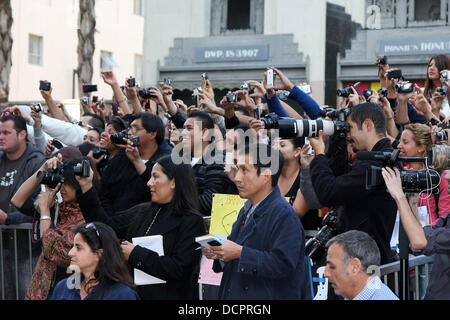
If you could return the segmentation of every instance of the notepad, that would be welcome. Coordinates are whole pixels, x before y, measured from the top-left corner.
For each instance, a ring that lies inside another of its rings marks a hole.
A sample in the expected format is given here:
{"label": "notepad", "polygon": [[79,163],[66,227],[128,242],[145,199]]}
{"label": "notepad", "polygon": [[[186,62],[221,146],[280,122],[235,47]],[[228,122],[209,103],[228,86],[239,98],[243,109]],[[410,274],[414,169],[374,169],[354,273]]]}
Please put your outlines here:
{"label": "notepad", "polygon": [[[144,248],[151,250],[155,252],[160,256],[164,256],[163,239],[163,235],[155,235],[157,236],[152,236],[136,238],[133,238],[132,241],[134,245],[138,245]],[[150,275],[138,269],[134,269],[134,279],[135,285],[142,285],[161,284],[166,283],[166,281]]]}

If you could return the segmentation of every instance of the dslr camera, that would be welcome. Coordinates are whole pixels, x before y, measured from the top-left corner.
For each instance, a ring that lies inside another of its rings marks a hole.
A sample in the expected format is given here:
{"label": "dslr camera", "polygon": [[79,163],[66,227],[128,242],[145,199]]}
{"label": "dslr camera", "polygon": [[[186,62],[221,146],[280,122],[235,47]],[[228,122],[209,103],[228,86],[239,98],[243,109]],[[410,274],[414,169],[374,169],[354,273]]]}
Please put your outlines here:
{"label": "dslr camera", "polygon": [[156,96],[151,94],[150,91],[151,90],[155,90],[155,88],[153,87],[148,87],[150,88],[146,88],[139,90],[139,96],[146,100],[148,100],[152,98],[157,98]]}
{"label": "dslr camera", "polygon": [[321,129],[324,136],[336,136],[344,139],[350,130],[349,124],[347,122],[337,121],[336,122],[324,120],[298,120],[291,118],[281,118],[274,113],[272,113],[265,116],[262,120],[267,130],[271,129],[275,129],[279,130],[279,136],[284,139],[288,139],[296,137],[317,137]]}
{"label": "dslr camera", "polygon": [[399,168],[403,191],[406,193],[419,193],[425,191],[440,192],[438,187],[440,180],[440,176],[435,170],[404,170],[401,162],[427,162],[427,158],[416,158],[400,157],[400,150],[396,150],[392,153],[386,152],[373,152],[363,151],[357,153],[357,160],[366,160],[379,161],[383,163],[382,167],[370,166],[366,172],[366,190],[372,190],[381,188],[385,188],[385,183],[382,174],[382,168],[388,166],[392,168]]}
{"label": "dslr camera", "polygon": [[356,88],[358,85],[359,87],[360,81],[352,86],[350,86],[346,88],[342,89],[338,89],[337,92],[337,96],[339,97],[348,98],[350,94],[353,94],[352,88]]}
{"label": "dslr camera", "polygon": [[103,161],[107,160],[109,156],[109,152],[105,149],[99,148],[101,147],[97,147],[93,149],[93,155],[94,159],[99,159],[103,156],[104,156]]}
{"label": "dslr camera", "polygon": [[378,94],[381,100],[382,99],[387,98],[388,93],[388,89],[387,88],[383,88],[379,90],[378,93]]}
{"label": "dslr camera", "polygon": [[84,160],[81,162],[81,166],[75,166],[73,167],[74,173],[74,175],[82,177],[89,177],[90,175],[90,164],[89,160]]}
{"label": "dslr camera", "polygon": [[123,140],[129,138],[128,132],[130,131],[127,129],[119,133],[111,135],[110,138],[111,142],[115,144],[124,145],[128,144],[127,143],[127,142]]}
{"label": "dslr camera", "polygon": [[64,166],[62,165],[58,165],[56,169],[52,171],[47,171],[45,170],[38,172],[37,176],[37,180],[39,184],[45,185],[52,189],[55,189],[60,182],[61,184],[65,182],[64,175]]}

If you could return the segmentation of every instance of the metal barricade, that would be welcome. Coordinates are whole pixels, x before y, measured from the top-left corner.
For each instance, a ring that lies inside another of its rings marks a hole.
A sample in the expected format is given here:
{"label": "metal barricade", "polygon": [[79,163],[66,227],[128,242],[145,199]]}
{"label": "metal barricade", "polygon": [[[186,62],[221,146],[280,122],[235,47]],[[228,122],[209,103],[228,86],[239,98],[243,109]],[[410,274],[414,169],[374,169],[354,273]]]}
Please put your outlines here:
{"label": "metal barricade", "polygon": [[[25,284],[20,291],[19,278],[26,281],[31,279],[33,272],[33,253],[31,233],[32,225],[28,223],[29,224],[13,225],[5,226],[0,224],[0,273],[1,295],[1,301],[6,299],[11,300],[11,297],[7,297],[6,288],[6,282],[14,276],[14,284],[15,300],[21,300],[24,296],[23,288],[27,288],[29,283],[25,283]],[[28,250],[28,258],[29,270],[29,279],[26,274],[21,273],[23,270],[22,265],[27,262],[19,261],[19,250]],[[28,243],[27,248],[19,247],[18,240],[18,233],[28,233]],[[7,241],[12,240],[13,246],[13,252],[9,252],[9,248],[4,248],[4,234],[11,236]],[[5,252],[8,251],[8,259],[12,254],[14,258],[13,263],[10,258],[5,261]],[[13,275],[6,271],[12,269]]]}
{"label": "metal barricade", "polygon": [[[424,288],[425,291],[427,287],[429,282],[429,276],[430,266],[434,261],[434,256],[427,256],[421,255],[409,259],[409,272],[414,271],[414,277],[413,286],[409,287],[413,289],[413,300],[420,300],[421,298],[419,294],[420,278],[420,267],[424,266],[424,273],[423,275],[425,279]],[[394,293],[399,297],[399,283],[400,263],[401,262],[397,261],[392,263],[380,266],[380,277],[385,285],[388,285],[388,276],[394,274]]]}

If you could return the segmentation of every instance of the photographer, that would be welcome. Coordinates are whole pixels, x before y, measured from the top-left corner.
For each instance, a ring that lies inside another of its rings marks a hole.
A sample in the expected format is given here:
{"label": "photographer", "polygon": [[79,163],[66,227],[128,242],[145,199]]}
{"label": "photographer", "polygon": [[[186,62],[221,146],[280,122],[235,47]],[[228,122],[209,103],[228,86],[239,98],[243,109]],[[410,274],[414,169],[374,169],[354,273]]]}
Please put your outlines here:
{"label": "photographer", "polygon": [[387,167],[382,169],[382,174],[388,191],[397,204],[400,215],[401,222],[410,242],[410,246],[413,251],[420,252],[428,256],[436,254],[430,280],[425,297],[426,300],[450,300],[450,245],[450,226],[449,219],[450,215],[440,218],[434,226],[427,226],[423,228],[418,219],[413,212],[402,188],[400,173],[397,168],[393,169]]}
{"label": "photographer", "polygon": [[[370,166],[379,163],[375,161],[356,161],[348,172],[339,176],[335,176],[328,163],[328,159],[325,155],[325,146],[321,132],[318,138],[311,138],[310,141],[317,157],[311,162],[311,179],[320,203],[326,206],[343,206],[343,212],[341,216],[345,231],[356,230],[367,232],[376,241],[381,253],[381,264],[390,263],[393,259],[390,248],[390,240],[395,222],[396,206],[394,202],[386,191],[374,190],[369,191],[365,189],[366,181],[366,169]],[[372,103],[364,103],[350,109],[347,119],[350,129],[346,139],[352,140],[354,147],[361,151],[380,151],[389,152],[393,151],[390,140],[386,137],[386,121],[383,110],[377,105]]]}

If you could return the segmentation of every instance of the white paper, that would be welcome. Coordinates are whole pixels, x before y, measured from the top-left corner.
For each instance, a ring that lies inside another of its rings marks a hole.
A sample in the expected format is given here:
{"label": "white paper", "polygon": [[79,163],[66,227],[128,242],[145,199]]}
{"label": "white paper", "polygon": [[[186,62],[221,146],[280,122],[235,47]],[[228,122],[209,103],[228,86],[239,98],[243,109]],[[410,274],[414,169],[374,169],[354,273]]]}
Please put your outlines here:
{"label": "white paper", "polygon": [[[138,245],[144,248],[151,250],[155,252],[160,256],[164,256],[163,241],[163,236],[159,235],[155,236],[151,236],[138,238],[133,238],[132,241],[134,245]],[[150,275],[138,269],[134,269],[134,279],[135,285],[139,285],[162,284],[167,282],[165,281]]]}

